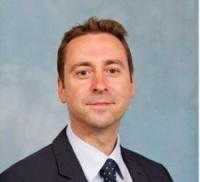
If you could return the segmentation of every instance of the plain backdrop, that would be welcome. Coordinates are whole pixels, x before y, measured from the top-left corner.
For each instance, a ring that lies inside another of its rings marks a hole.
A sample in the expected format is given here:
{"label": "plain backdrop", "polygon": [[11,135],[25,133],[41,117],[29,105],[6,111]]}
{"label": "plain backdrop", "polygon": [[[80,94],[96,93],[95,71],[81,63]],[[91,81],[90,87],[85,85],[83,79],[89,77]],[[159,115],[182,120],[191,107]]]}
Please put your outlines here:
{"label": "plain backdrop", "polygon": [[12,164],[48,144],[52,141],[69,120],[66,108],[59,102],[56,90],[57,86],[56,57],[58,47],[64,32],[74,25],[79,23],[92,16],[103,18],[112,18],[121,22],[128,31],[128,40],[133,56],[135,67],[136,95],[131,104],[129,110],[123,119],[120,136],[122,145],[163,164],[168,169],[175,181],[184,182],[197,181],[197,166],[198,162],[197,143],[198,128],[197,113],[197,18],[198,0],[117,0],[113,1],[91,0],[22,0],[18,1],[10,0],[0,0],[0,173]]}

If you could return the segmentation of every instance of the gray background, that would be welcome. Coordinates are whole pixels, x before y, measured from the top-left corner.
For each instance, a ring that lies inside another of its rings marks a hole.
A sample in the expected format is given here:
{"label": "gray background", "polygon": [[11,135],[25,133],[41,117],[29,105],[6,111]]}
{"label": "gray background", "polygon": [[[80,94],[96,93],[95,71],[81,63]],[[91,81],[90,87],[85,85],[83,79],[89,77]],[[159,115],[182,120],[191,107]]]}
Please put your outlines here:
{"label": "gray background", "polygon": [[121,142],[125,146],[165,165],[175,180],[181,182],[197,181],[197,109],[197,7],[197,0],[124,0],[108,1],[70,0],[22,0],[18,1],[10,0],[0,0],[0,172],[15,162],[46,145],[51,142],[58,133],[67,124],[68,116],[65,107],[59,102],[56,91],[56,59],[57,49],[64,32],[71,26],[80,22],[91,16],[96,16],[106,18],[113,18],[122,22],[129,32],[128,40],[133,54],[136,72],[136,86],[137,92],[128,112],[124,118],[121,130]]}

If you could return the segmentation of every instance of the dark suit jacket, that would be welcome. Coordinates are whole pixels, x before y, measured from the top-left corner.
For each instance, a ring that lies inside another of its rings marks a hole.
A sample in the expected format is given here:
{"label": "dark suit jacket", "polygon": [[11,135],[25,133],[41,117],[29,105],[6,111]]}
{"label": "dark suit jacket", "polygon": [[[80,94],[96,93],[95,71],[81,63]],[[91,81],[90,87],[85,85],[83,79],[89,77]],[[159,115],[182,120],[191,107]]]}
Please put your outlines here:
{"label": "dark suit jacket", "polygon": [[[0,175],[0,182],[87,182],[86,178],[71,146],[66,135],[65,128],[56,138],[50,145],[46,147],[26,158],[20,161],[9,168]],[[172,180],[168,172],[162,165],[148,159],[140,155],[130,151],[124,148],[121,148],[123,158],[128,168],[132,178],[134,182],[171,182]]]}

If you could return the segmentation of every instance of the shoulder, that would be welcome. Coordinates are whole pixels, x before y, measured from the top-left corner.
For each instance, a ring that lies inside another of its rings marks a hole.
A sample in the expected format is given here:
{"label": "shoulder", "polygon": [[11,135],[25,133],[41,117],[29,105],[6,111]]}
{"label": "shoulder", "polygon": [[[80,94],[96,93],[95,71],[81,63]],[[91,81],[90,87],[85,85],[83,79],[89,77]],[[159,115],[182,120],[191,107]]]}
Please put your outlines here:
{"label": "shoulder", "polygon": [[55,161],[53,153],[51,147],[51,145],[49,145],[45,147],[29,156],[19,161],[10,167],[1,174],[0,175],[0,181],[10,182],[13,181],[19,182],[22,181],[26,181],[26,179],[30,179],[27,181],[34,181],[34,177],[35,178],[41,174],[46,173],[51,171],[52,172]]}
{"label": "shoulder", "polygon": [[142,165],[143,166],[149,166],[154,167],[152,166],[159,167],[161,164],[150,159],[138,153],[122,147],[122,152],[123,156],[124,156],[129,160],[135,161],[136,162]]}
{"label": "shoulder", "polygon": [[166,181],[172,182],[173,181],[169,173],[165,167],[161,164],[142,155],[138,153],[132,151],[128,149],[121,147],[122,151],[122,155],[126,162],[131,163],[129,164],[134,163],[138,165],[150,179],[162,179],[163,182]]}

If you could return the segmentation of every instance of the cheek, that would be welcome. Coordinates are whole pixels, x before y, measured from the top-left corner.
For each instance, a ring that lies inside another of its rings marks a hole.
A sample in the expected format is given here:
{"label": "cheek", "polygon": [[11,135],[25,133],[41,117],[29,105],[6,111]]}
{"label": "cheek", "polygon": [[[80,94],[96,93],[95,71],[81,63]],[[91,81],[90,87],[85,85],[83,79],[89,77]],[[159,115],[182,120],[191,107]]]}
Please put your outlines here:
{"label": "cheek", "polygon": [[75,100],[80,99],[86,95],[88,93],[89,93],[87,84],[85,84],[81,82],[76,81],[78,82],[69,83],[66,88],[66,92],[69,99],[71,99]]}
{"label": "cheek", "polygon": [[119,82],[112,83],[112,88],[114,93],[121,95],[127,95],[129,97],[132,93],[132,87],[131,83],[130,83],[126,81],[117,81]]}

